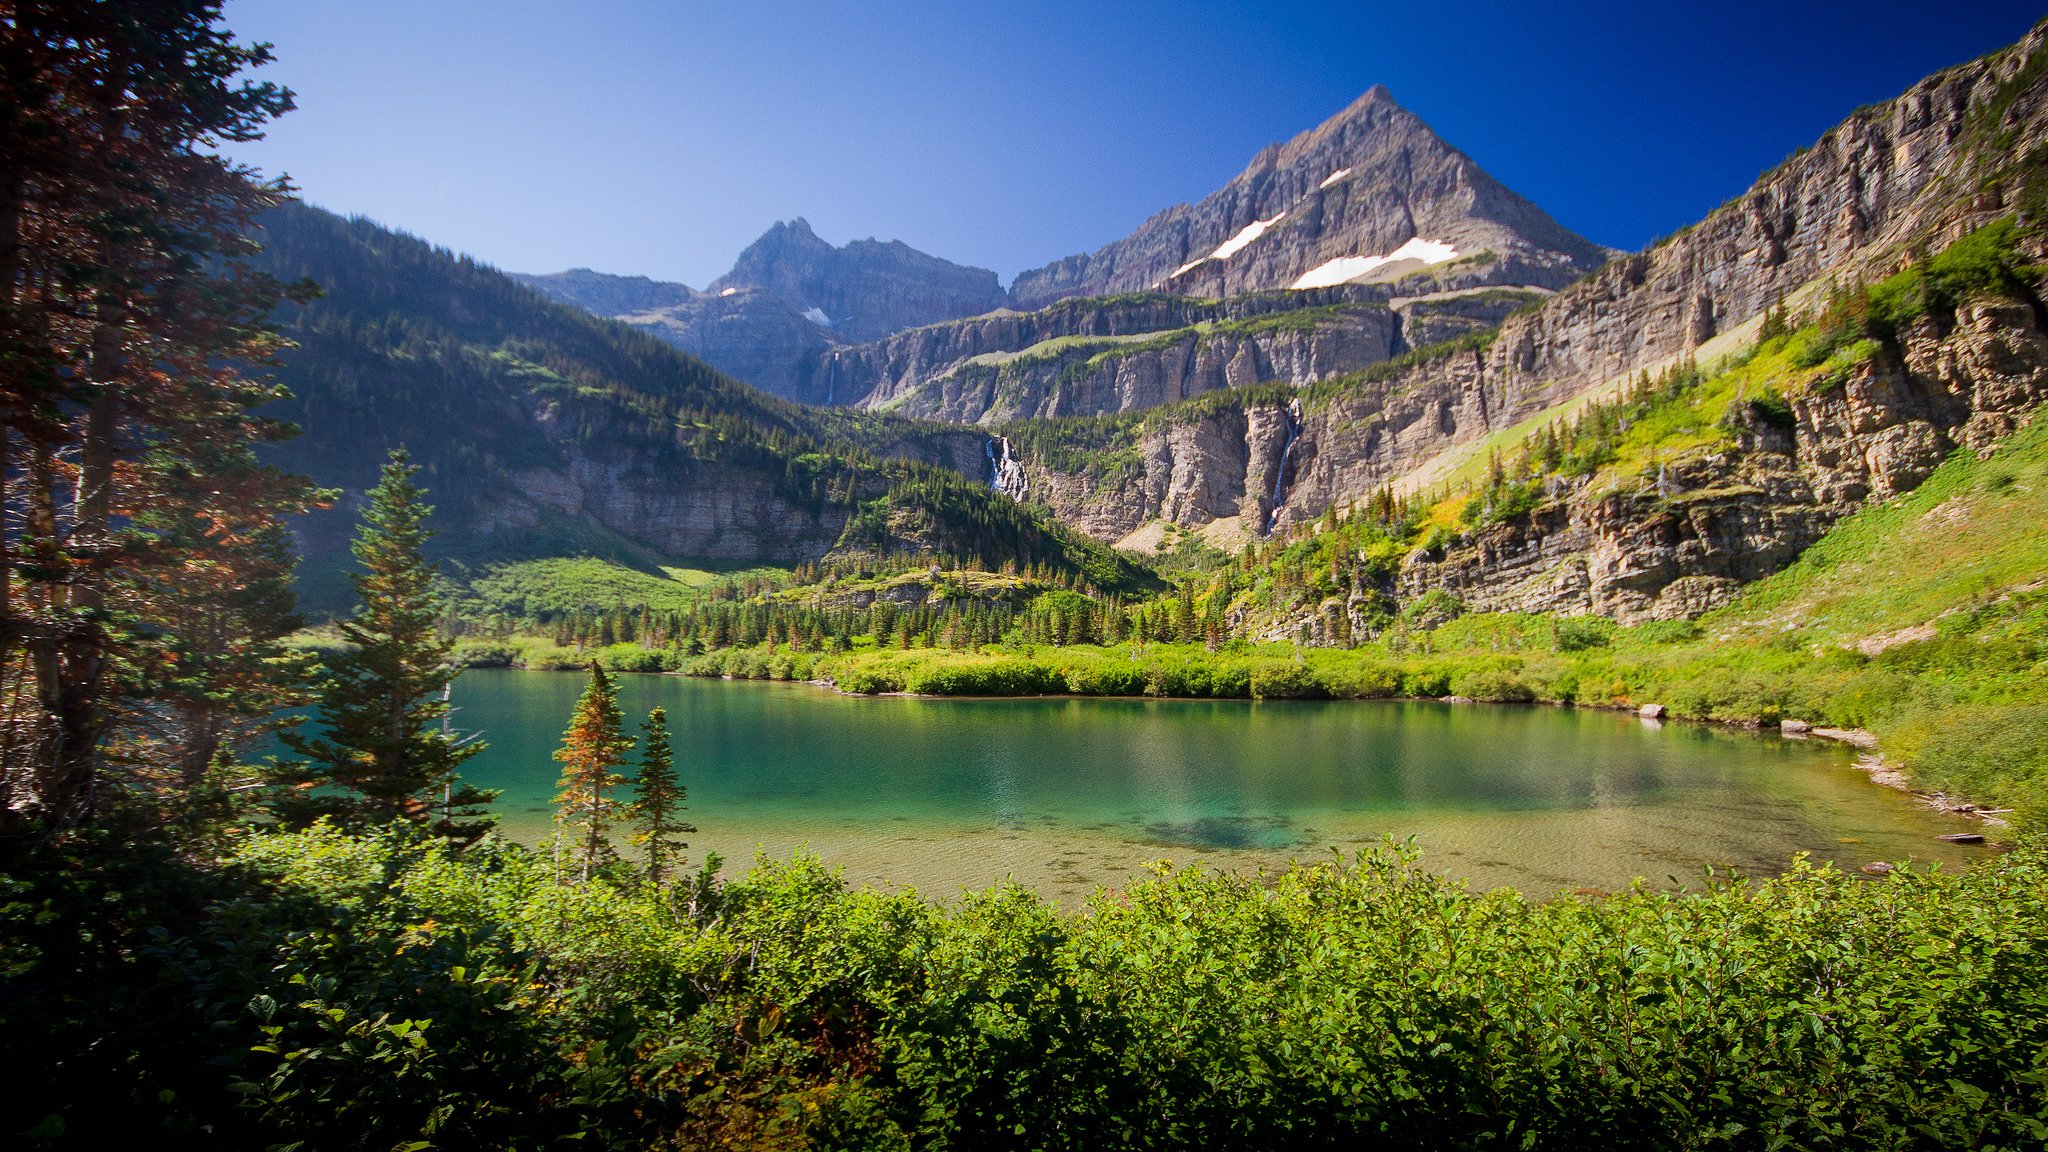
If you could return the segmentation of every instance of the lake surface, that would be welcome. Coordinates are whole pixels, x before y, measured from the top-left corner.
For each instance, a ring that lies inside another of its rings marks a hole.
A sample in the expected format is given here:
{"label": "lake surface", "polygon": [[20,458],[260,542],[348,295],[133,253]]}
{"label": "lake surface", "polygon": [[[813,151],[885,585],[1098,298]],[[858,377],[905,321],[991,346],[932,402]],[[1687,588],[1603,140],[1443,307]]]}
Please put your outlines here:
{"label": "lake surface", "polygon": [[[806,844],[859,883],[910,887],[940,899],[1012,877],[1072,905],[1101,885],[1120,885],[1158,859],[1252,871],[1377,844],[1383,836],[1416,837],[1426,865],[1485,886],[1510,885],[1541,896],[1572,888],[1698,882],[1706,865],[1774,874],[1802,849],[1845,865],[1910,858],[1959,866],[1982,853],[1934,839],[1974,825],[1924,810],[1903,795],[1868,783],[1843,745],[1681,724],[1658,725],[1608,711],[1431,703],[849,697],[812,686],[633,675],[620,677],[620,701],[634,729],[652,706],[667,708],[694,824],[690,858],[716,849],[734,872],[761,850],[782,858]],[[456,682],[457,726],[480,731],[491,746],[465,772],[476,783],[505,790],[497,808],[506,834],[533,843],[549,833],[557,765],[551,757],[586,677],[576,674],[476,669]]]}

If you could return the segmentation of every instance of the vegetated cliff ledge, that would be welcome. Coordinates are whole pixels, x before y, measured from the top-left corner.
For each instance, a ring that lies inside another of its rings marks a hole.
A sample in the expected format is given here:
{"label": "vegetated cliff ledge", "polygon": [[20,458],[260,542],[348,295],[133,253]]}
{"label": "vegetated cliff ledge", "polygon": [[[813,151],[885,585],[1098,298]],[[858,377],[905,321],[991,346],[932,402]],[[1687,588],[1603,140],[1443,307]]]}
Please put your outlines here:
{"label": "vegetated cliff ledge", "polygon": [[1927,78],[1895,100],[1859,111],[1700,223],[1644,253],[1621,257],[1533,309],[1507,318],[1493,338],[1415,356],[1414,363],[1299,389],[1270,389],[1205,397],[1128,421],[1041,426],[1015,432],[1037,494],[1069,521],[1103,539],[1121,539],[1154,518],[1203,529],[1225,543],[1312,521],[1330,507],[1351,505],[1381,486],[1433,482],[1443,463],[1506,431],[1701,349],[1740,346],[1738,329],[1774,304],[1830,279],[1845,282],[1887,274],[1917,250],[1935,250],[1990,219],[2013,212],[2035,224],[2048,131],[2048,32],[2038,25],[2020,44]]}
{"label": "vegetated cliff ledge", "polygon": [[1392,358],[1414,346],[1487,327],[1543,298],[1536,291],[1503,289],[1439,292],[1436,278],[1421,276],[1395,288],[1350,286],[1209,300],[1151,294],[1063,302],[1035,313],[1002,313],[908,331],[878,343],[829,351],[820,358],[801,390],[900,415],[985,424],[1030,417],[1085,416],[1144,409],[1212,391],[1278,380],[1302,385],[1328,379]]}
{"label": "vegetated cliff ledge", "polygon": [[2037,298],[1975,300],[1951,314],[1927,314],[1902,333],[1898,353],[1882,348],[1836,384],[1791,395],[1736,403],[1725,415],[1732,442],[1681,455],[1624,486],[1587,485],[1477,534],[1466,544],[1415,554],[1400,573],[1400,590],[1408,597],[1441,587],[1476,609],[1599,614],[1623,620],[1687,618],[1730,601],[1742,585],[1787,566],[1846,514],[1915,489],[1955,447],[1990,453],[1998,440],[2048,400],[2048,338],[2042,332]]}

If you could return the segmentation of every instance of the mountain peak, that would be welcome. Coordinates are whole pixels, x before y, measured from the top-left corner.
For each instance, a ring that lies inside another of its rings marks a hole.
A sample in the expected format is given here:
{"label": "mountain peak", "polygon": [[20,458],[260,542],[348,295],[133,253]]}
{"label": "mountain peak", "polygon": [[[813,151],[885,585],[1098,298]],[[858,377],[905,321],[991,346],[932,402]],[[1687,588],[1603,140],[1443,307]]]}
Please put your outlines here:
{"label": "mountain peak", "polygon": [[[1131,235],[1088,255],[1075,256],[1019,275],[1011,288],[1016,307],[1035,308],[1068,296],[1158,290],[1202,297],[1395,279],[1426,268],[1467,260],[1457,275],[1462,282],[1558,288],[1606,260],[1607,252],[1566,229],[1489,176],[1376,83],[1344,109],[1312,129],[1265,148],[1229,183],[1194,206],[1180,205],[1152,217]],[[1487,266],[1467,259],[1490,253]]]}
{"label": "mountain peak", "polygon": [[958,265],[915,249],[900,241],[856,240],[838,248],[817,236],[803,217],[776,223],[740,254],[732,270],[707,287],[713,295],[748,288],[764,289],[830,332],[835,340],[861,341],[878,339],[901,329],[986,312],[1007,302],[995,272]]}

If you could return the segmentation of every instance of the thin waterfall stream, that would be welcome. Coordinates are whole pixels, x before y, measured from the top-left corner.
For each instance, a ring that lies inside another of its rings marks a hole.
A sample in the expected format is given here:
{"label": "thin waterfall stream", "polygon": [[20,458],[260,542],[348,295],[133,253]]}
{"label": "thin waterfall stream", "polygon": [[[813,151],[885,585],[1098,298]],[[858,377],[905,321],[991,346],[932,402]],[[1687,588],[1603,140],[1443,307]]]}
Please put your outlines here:
{"label": "thin waterfall stream", "polygon": [[[1006,495],[1019,502],[1025,500],[1029,490],[1029,481],[1020,459],[1015,454],[1010,441],[1004,436],[992,436],[985,445],[985,452],[992,464],[991,487],[995,492]],[[998,444],[1001,450],[999,456],[997,452]]]}
{"label": "thin waterfall stream", "polygon": [[1276,468],[1264,535],[1271,535],[1286,495],[1292,456],[1301,428],[1301,409],[1299,397],[1291,399],[1285,410],[1287,431],[1285,441]]}

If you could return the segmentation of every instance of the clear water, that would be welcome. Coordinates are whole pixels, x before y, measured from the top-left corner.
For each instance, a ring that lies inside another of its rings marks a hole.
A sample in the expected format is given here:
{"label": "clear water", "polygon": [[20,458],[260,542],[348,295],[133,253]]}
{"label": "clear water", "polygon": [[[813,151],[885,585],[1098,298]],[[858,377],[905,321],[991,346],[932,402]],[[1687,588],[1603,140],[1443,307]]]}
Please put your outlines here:
{"label": "clear water", "polygon": [[[1152,860],[1264,870],[1413,835],[1428,865],[1484,886],[1511,885],[1530,892],[1698,881],[1705,866],[1776,873],[1800,850],[1852,867],[1877,859],[1965,863],[1979,851],[1939,842],[1936,834],[1970,828],[1866,781],[1843,746],[1681,724],[1657,725],[1605,711],[1413,702],[1327,702],[849,697],[816,687],[640,675],[621,677],[620,702],[634,723],[655,705],[667,708],[694,824],[690,855],[716,850],[741,867],[760,850],[781,858],[806,845],[860,883],[910,887],[939,898],[1013,877],[1069,904],[1142,873]],[[548,834],[557,764],[551,758],[585,678],[580,674],[473,670],[456,683],[457,723],[491,743],[466,772],[476,783],[505,790],[497,806],[506,833],[533,842]]]}

